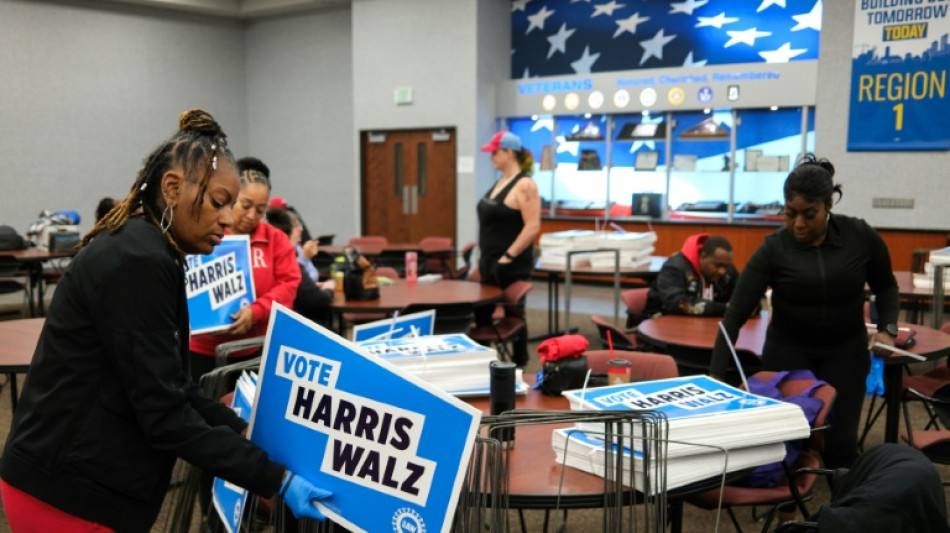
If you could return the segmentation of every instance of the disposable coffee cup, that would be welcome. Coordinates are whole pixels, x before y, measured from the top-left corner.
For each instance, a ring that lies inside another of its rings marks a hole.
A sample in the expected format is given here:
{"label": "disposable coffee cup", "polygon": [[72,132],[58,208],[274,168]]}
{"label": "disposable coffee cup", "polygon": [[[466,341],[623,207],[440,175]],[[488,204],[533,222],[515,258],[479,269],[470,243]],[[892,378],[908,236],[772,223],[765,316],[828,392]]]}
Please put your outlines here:
{"label": "disposable coffee cup", "polygon": [[607,379],[608,385],[621,384],[630,382],[632,364],[628,359],[615,358],[607,361]]}
{"label": "disposable coffee cup", "polygon": [[[513,409],[515,405],[515,378],[516,364],[512,362],[498,361],[491,361],[490,366],[490,414],[497,415]],[[493,428],[489,436],[500,441],[503,447],[512,447],[514,443],[514,427],[504,427],[502,428]]]}

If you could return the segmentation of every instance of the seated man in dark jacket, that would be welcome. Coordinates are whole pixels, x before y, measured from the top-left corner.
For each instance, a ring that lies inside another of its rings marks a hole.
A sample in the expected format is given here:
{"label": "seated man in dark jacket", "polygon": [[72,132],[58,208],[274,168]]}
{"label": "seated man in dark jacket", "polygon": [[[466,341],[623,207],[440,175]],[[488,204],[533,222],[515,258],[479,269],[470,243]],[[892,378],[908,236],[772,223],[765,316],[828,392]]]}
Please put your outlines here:
{"label": "seated man in dark jacket", "polygon": [[723,316],[737,281],[738,273],[733,264],[732,246],[724,237],[698,234],[687,238],[680,252],[673,255],[664,264],[656,280],[650,288],[644,315],[650,317],[665,314],[716,316]]}

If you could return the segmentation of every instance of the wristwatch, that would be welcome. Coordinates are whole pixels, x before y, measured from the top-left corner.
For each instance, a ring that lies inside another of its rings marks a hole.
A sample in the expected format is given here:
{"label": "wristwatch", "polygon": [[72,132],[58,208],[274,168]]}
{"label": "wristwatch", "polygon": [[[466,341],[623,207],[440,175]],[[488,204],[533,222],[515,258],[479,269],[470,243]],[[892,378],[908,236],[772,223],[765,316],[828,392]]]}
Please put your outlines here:
{"label": "wristwatch", "polygon": [[879,329],[879,330],[887,333],[893,337],[897,338],[899,331],[897,323],[890,323],[885,325],[883,329]]}

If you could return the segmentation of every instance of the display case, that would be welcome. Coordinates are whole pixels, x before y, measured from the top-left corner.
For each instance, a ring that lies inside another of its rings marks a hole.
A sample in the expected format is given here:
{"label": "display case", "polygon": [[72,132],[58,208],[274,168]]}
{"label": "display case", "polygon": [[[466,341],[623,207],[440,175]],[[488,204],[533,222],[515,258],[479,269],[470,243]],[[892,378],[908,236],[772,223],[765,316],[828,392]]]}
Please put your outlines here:
{"label": "display case", "polygon": [[782,203],[782,184],[800,154],[814,150],[814,113],[810,107],[773,108],[760,109],[708,109],[691,111],[620,114],[551,115],[509,119],[506,124],[535,155],[535,179],[542,197],[546,215],[622,219],[656,218],[710,220],[779,220]]}

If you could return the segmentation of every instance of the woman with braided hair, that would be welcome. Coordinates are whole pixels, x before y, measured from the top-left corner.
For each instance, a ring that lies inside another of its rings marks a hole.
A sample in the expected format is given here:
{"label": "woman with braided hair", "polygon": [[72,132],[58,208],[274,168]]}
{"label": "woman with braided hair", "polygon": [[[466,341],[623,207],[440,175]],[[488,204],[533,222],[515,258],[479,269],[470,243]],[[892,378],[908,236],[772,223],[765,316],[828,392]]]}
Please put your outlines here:
{"label": "woman with braided hair", "polygon": [[192,380],[188,363],[188,314],[184,284],[184,254],[209,254],[233,222],[232,208],[240,190],[238,176],[221,127],[203,110],[190,110],[179,116],[179,131],[149,155],[128,196],[103,217],[81,243],[81,250],[60,280],[39,340],[0,463],[0,491],[6,516],[13,532],[70,532],[147,531],[158,514],[177,457],[265,497],[280,492],[295,515],[323,518],[312,502],[330,495],[268,459],[267,454],[245,439],[246,424],[225,406],[204,396]]}

